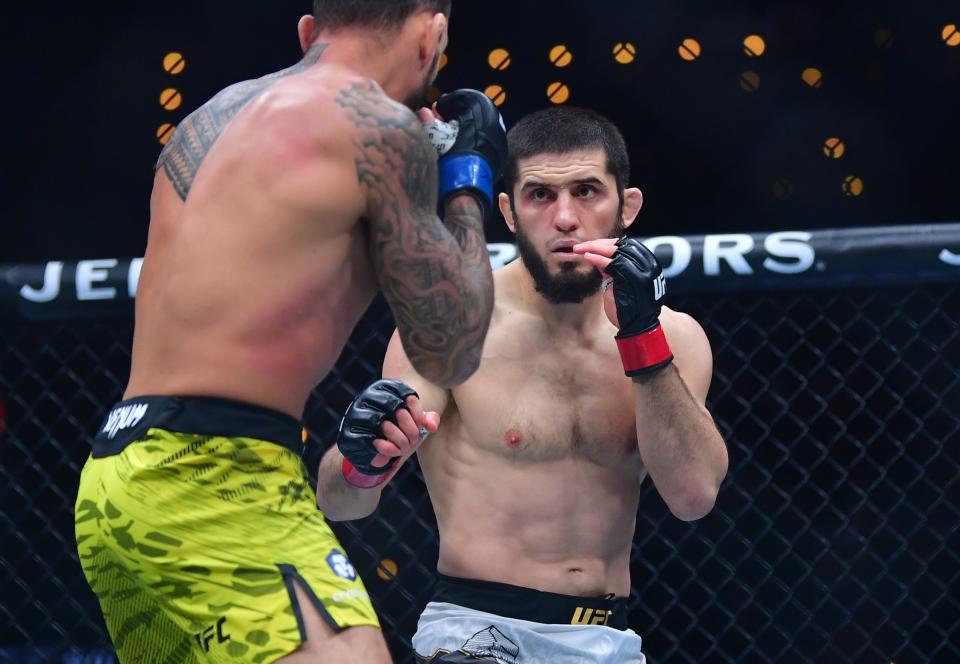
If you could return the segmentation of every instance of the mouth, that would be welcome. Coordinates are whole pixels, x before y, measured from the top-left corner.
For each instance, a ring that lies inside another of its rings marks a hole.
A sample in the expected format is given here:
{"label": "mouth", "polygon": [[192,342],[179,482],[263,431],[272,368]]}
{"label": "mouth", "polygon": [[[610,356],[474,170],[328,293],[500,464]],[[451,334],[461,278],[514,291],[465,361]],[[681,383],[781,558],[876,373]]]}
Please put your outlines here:
{"label": "mouth", "polygon": [[556,242],[553,247],[550,253],[562,255],[565,259],[574,259],[579,257],[579,255],[574,253],[573,248],[577,243],[574,239],[564,239]]}
{"label": "mouth", "polygon": [[573,252],[572,247],[559,247],[554,249],[551,253],[555,260],[561,263],[566,263],[573,264],[582,262],[583,259],[582,255]]}

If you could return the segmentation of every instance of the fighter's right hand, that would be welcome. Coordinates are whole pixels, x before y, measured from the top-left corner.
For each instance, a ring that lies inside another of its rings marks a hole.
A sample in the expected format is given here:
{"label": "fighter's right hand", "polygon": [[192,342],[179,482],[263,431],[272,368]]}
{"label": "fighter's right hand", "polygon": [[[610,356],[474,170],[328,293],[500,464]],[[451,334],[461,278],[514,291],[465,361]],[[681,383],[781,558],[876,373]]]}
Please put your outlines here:
{"label": "fighter's right hand", "polygon": [[348,483],[359,488],[373,488],[386,481],[399,459],[409,456],[418,448],[427,434],[435,432],[439,424],[439,414],[432,412],[423,412],[417,392],[401,381],[377,380],[358,393],[347,409],[341,422],[337,443],[344,460],[342,466],[343,476]]}
{"label": "fighter's right hand", "polygon": [[484,94],[476,90],[461,89],[440,96],[435,108],[446,122],[457,121],[459,127],[456,140],[451,148],[439,159],[439,195],[441,212],[449,198],[457,194],[466,193],[473,195],[480,204],[485,216],[493,205],[494,181],[501,176],[507,160],[507,145],[505,125],[495,104]]}

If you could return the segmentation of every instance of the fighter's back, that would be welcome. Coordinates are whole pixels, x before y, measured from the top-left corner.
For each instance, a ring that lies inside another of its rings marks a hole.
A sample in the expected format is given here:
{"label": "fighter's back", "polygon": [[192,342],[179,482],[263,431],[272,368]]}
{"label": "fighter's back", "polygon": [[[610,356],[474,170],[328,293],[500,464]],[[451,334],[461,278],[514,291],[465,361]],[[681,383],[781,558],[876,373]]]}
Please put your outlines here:
{"label": "fighter's back", "polygon": [[367,202],[358,182],[353,143],[357,129],[343,109],[353,95],[362,94],[365,102],[376,97],[388,110],[397,107],[375,84],[332,65],[290,70],[226,88],[183,122],[160,157],[152,196],[149,240],[138,289],[131,378],[126,397],[150,394],[210,395],[254,403],[299,416],[310,389],[329,370],[376,290],[362,221]]}

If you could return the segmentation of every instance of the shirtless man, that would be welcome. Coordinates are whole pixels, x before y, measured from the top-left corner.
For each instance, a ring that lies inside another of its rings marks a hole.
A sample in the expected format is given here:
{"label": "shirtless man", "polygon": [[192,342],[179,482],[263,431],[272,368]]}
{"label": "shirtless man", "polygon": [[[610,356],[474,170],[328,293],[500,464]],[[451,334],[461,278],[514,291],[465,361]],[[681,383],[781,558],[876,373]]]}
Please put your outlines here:
{"label": "shirtless man", "polygon": [[[648,473],[674,516],[683,520],[699,519],[711,510],[727,468],[727,449],[704,404],[712,376],[711,348],[701,326],[689,316],[660,306],[664,278],[655,257],[636,240],[615,240],[634,220],[643,202],[640,190],[626,187],[630,170],[625,145],[617,128],[597,113],[559,106],[527,116],[508,132],[509,156],[499,208],[517,238],[521,259],[496,272],[495,310],[478,372],[462,385],[446,389],[418,372],[402,338],[395,334],[388,347],[382,375],[415,388],[433,429],[442,415],[438,431],[417,452],[440,528],[439,581],[433,599],[422,615],[413,642],[419,662],[585,663],[590,662],[643,663],[640,637],[627,628],[625,604],[630,591],[629,563],[641,484]],[[322,462],[318,498],[329,518],[360,518],[374,509],[380,497],[379,489],[346,489],[337,476],[338,450],[332,449]],[[391,431],[392,436],[373,441],[377,449],[406,459],[415,448]],[[614,286],[600,291],[604,274]]]}
{"label": "shirtless man", "polygon": [[492,205],[492,183],[506,159],[506,138],[495,106],[478,91],[458,91],[439,99],[440,112],[460,123],[460,134],[441,161],[413,111],[436,74],[446,40],[450,0],[315,0],[314,13],[298,23],[304,58],[292,68],[226,88],[185,120],[160,155],[152,196],[149,240],[138,290],[131,376],[122,402],[109,411],[82,474],[76,508],[77,550],[121,661],[388,662],[389,656],[366,590],[320,513],[301,461],[301,414],[310,391],[332,368],[350,333],[378,290],[384,291],[414,365],[435,384],[453,387],[475,372],[492,309],[492,280],[483,231],[483,212]]}

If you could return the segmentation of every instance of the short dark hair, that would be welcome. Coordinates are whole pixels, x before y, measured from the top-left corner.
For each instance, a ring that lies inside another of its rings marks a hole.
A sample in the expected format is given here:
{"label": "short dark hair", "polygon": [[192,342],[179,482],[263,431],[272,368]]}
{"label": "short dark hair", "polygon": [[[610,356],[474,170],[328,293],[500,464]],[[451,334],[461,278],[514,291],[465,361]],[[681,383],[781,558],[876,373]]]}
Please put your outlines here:
{"label": "short dark hair", "polygon": [[313,14],[317,30],[331,30],[351,26],[378,28],[392,28],[403,24],[410,16],[419,11],[431,11],[449,16],[451,9],[451,0],[313,0]]}
{"label": "short dark hair", "polygon": [[535,112],[524,117],[511,128],[507,135],[508,143],[508,158],[504,174],[504,184],[512,202],[514,188],[519,178],[518,165],[521,159],[548,153],[567,153],[577,150],[599,148],[605,152],[607,171],[615,177],[621,201],[630,176],[629,159],[624,138],[618,128],[606,117],[594,111],[572,106],[557,106]]}

